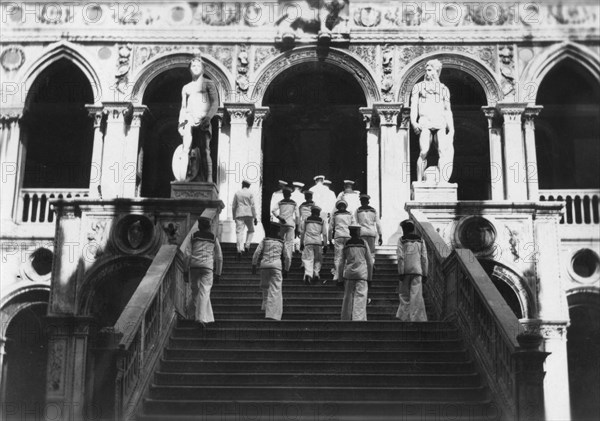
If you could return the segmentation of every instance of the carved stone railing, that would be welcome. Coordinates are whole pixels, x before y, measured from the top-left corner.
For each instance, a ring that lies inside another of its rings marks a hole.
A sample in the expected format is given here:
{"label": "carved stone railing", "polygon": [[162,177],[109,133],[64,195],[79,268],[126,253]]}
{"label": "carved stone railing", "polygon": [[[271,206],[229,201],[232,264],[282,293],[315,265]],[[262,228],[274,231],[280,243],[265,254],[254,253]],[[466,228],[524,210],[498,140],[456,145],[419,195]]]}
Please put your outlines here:
{"label": "carved stone railing", "polygon": [[472,252],[467,249],[450,249],[428,220],[417,211],[412,211],[411,217],[427,245],[429,258],[429,275],[425,288],[433,304],[436,315],[439,319],[453,320],[461,332],[467,346],[485,377],[504,418],[519,420],[535,420],[544,419],[543,379],[543,363],[548,353],[537,351],[542,339],[538,334],[523,331],[523,327],[494,285]]}
{"label": "carved stone railing", "polygon": [[176,245],[164,245],[159,250],[147,272],[114,326],[115,335],[121,339],[118,344],[117,373],[115,384],[115,420],[133,420],[138,405],[159,360],[176,318],[176,313],[185,314],[186,295],[188,291],[184,284],[182,255]]}
{"label": "carved stone railing", "polygon": [[565,201],[565,212],[559,224],[600,224],[600,190],[594,189],[560,190],[551,189],[547,190],[539,190],[540,201]]}
{"label": "carved stone railing", "polygon": [[54,210],[49,202],[54,199],[60,199],[81,198],[88,197],[88,189],[63,189],[41,188],[21,188],[16,217],[17,222],[22,223],[51,224],[55,224],[55,219]]}

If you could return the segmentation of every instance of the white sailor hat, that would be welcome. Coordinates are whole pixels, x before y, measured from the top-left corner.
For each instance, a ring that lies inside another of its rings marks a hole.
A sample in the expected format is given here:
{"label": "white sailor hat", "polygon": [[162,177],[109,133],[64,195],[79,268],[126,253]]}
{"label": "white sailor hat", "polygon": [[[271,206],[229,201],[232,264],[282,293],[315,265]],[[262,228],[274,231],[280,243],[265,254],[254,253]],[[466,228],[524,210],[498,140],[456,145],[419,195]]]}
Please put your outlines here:
{"label": "white sailor hat", "polygon": [[340,204],[344,204],[347,208],[348,203],[344,199],[340,199],[336,201],[336,209],[339,205]]}
{"label": "white sailor hat", "polygon": [[278,180],[278,183],[283,186],[287,186],[289,184],[286,181],[282,180]]}
{"label": "white sailor hat", "polygon": [[319,178],[324,180],[325,178],[325,176],[323,175],[318,175],[313,178],[315,181],[319,179]]}
{"label": "white sailor hat", "polygon": [[301,188],[304,187],[305,184],[301,182],[295,181],[291,184],[293,184],[293,186]]}
{"label": "white sailor hat", "polygon": [[323,182],[323,184],[327,185],[331,185],[333,183],[329,180],[325,179]]}
{"label": "white sailor hat", "polygon": [[360,194],[359,198],[361,199],[365,198],[363,199],[369,199],[371,198],[370,195],[369,195],[365,193],[361,194]]}
{"label": "white sailor hat", "polygon": [[359,225],[350,225],[349,227],[349,231],[352,232],[359,232],[360,234],[361,226]]}
{"label": "white sailor hat", "polygon": [[344,180],[344,184],[349,184],[354,185],[355,183],[354,181],[350,180]]}

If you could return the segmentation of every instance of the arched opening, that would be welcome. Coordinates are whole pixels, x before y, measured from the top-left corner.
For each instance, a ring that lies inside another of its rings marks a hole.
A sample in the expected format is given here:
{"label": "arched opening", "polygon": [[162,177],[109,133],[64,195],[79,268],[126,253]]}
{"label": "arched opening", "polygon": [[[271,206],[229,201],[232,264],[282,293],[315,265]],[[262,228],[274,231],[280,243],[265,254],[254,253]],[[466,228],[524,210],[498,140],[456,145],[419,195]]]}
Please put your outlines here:
{"label": "arched opening", "polygon": [[262,144],[263,156],[263,177],[262,216],[265,223],[268,219],[270,199],[278,179],[304,182],[307,187],[313,185],[313,176],[322,174],[332,181],[331,189],[336,192],[342,191],[344,178],[356,181],[355,189],[366,191],[366,131],[359,108],[366,105],[366,99],[360,85],[351,74],[335,65],[322,61],[311,61],[295,65],[278,75],[268,87],[263,98],[263,105],[271,108],[264,124]]}
{"label": "arched opening", "polygon": [[84,73],[73,63],[67,59],[63,58],[50,65],[36,78],[27,97],[22,129],[22,138],[25,155],[25,168],[22,185],[25,188],[80,188],[84,189],[89,187],[91,162],[93,143],[93,122],[84,106],[94,101],[93,90]]}
{"label": "arched opening", "polygon": [[[485,117],[481,110],[481,106],[488,105],[485,91],[478,81],[471,75],[465,71],[445,66],[440,73],[440,81],[448,87],[455,126],[454,147],[455,152],[453,171],[449,181],[458,184],[458,200],[486,200],[490,198],[490,175],[489,144],[487,122]],[[416,181],[417,171],[416,164],[419,154],[419,144],[418,137],[411,128],[410,133],[411,177],[412,181]],[[437,147],[431,147],[428,162],[428,166],[436,166],[438,161]],[[424,80],[423,75],[417,82]]]}
{"label": "arched opening", "polygon": [[[45,404],[47,352],[48,339],[46,333],[45,316],[47,312],[47,303],[37,301],[30,304],[24,303],[9,323],[6,332],[5,360],[3,365],[2,382],[2,401],[7,404],[2,406],[3,419],[10,421],[22,420],[25,413],[30,420],[40,420],[44,418],[43,408]],[[47,302],[48,294],[47,290],[44,294]]]}
{"label": "arched opening", "polygon": [[[144,119],[141,127],[140,138],[140,148],[142,168],[141,197],[170,197],[171,187],[170,182],[176,180],[172,171],[172,158],[176,148],[183,142],[178,131],[178,120],[182,101],[181,94],[183,86],[191,81],[190,71],[183,62],[181,66],[168,69],[154,77],[145,90],[143,96],[143,104],[149,107],[149,118]],[[218,122],[216,116],[212,121],[211,155],[213,163],[217,163],[218,139]],[[213,179],[216,179],[217,165],[213,165]],[[204,149],[200,147],[201,153],[204,153]],[[205,73],[204,78],[210,79]]]}
{"label": "arched opening", "polygon": [[542,80],[535,103],[544,107],[536,120],[536,150],[539,178],[539,188],[544,189],[595,189],[600,188],[600,126],[598,118],[600,111],[600,84],[588,70],[571,58],[567,58],[555,65]]}
{"label": "arched opening", "polygon": [[598,398],[600,394],[600,293],[575,293],[568,296],[570,325],[567,329],[567,344],[571,413],[573,421],[594,420],[600,419],[600,402]]}
{"label": "arched opening", "polygon": [[520,297],[515,290],[517,286],[510,284],[507,278],[506,273],[502,266],[498,265],[495,261],[487,259],[478,259],[483,268],[498,291],[502,296],[517,318],[519,319],[532,316],[530,314],[526,314],[528,303],[528,298]]}

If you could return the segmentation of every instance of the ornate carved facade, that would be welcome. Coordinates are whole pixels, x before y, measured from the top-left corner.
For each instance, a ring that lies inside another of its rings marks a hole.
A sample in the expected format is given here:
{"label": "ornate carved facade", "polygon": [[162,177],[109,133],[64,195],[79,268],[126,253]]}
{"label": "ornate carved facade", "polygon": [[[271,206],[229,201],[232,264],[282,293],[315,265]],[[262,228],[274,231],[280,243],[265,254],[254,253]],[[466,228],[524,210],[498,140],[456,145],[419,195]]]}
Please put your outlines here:
{"label": "ornate carved facade", "polygon": [[[315,174],[339,175],[333,186],[351,173],[381,215],[386,245],[396,244],[399,222],[407,216],[404,206],[410,199],[418,147],[409,122],[411,88],[424,77],[426,61],[439,58],[443,65],[441,80],[449,86],[457,126],[455,179],[459,187],[459,199],[475,201],[468,211],[435,210],[432,222],[449,246],[473,248],[478,258],[494,262],[490,270],[513,291],[523,318],[542,318],[545,298],[564,308],[566,297],[600,295],[599,185],[587,184],[586,172],[596,176],[600,139],[598,131],[577,132],[575,128],[595,119],[600,99],[567,102],[581,114],[574,117],[557,105],[547,81],[555,75],[571,75],[580,82],[577,95],[600,90],[600,6],[592,4],[409,2],[351,0],[330,3],[318,10],[285,0],[261,3],[212,0],[196,2],[101,2],[88,3],[6,2],[1,4],[0,74],[2,81],[1,125],[2,195],[0,199],[3,249],[1,311],[14,303],[15,293],[29,294],[31,285],[49,289],[51,273],[40,269],[40,256],[65,250],[64,232],[56,231],[50,201],[57,198],[119,199],[168,196],[172,177],[168,163],[179,140],[175,125],[189,58],[200,53],[204,59],[206,77],[218,85],[220,109],[212,124],[212,150],[216,187],[225,207],[219,216],[221,241],[235,241],[230,202],[242,179],[250,179],[261,203],[269,203],[273,181],[282,178],[309,182]],[[139,211],[118,216],[99,213],[82,218],[81,238],[71,239],[86,249],[80,275],[117,255],[154,255],[158,244],[180,244],[190,223],[175,212],[169,220]],[[63,393],[65,372],[55,367],[68,351],[59,338],[49,344],[49,392]],[[546,214],[523,209],[539,201],[565,201],[561,224],[539,226]],[[52,185],[46,175],[58,172],[45,156],[62,154],[77,163]],[[569,312],[562,308],[562,321],[537,327],[551,340],[563,339]],[[74,103],[88,119],[60,113],[59,103]],[[552,253],[555,273],[540,265],[535,253]],[[563,298],[549,299],[543,283],[556,282]],[[492,215],[481,210],[489,203],[503,203],[501,210]],[[543,181],[564,179],[569,172],[575,174],[571,185]],[[557,241],[539,248],[544,235]],[[568,169],[556,169],[563,158],[571,163]],[[54,302],[50,306],[59,313],[66,303]],[[62,130],[75,120],[78,132]],[[560,133],[551,120],[560,121],[565,131]],[[52,83],[60,73],[65,75],[58,86]],[[83,178],[77,165],[86,162]],[[471,211],[477,220],[464,221]],[[73,209],[72,222],[81,217]],[[76,188],[73,179],[86,181]],[[290,29],[294,37],[281,36]]]}

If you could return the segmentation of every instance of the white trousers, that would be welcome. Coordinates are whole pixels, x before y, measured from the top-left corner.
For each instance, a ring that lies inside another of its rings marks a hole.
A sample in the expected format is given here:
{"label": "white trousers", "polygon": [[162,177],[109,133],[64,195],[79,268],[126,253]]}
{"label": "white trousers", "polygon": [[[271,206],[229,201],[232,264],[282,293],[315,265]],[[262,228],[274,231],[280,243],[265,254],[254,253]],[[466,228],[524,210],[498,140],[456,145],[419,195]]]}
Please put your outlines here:
{"label": "white trousers", "polygon": [[199,322],[206,323],[214,322],[214,317],[210,299],[210,294],[213,283],[213,271],[210,269],[192,267],[190,270],[191,284],[191,293],[190,302],[188,306],[189,311],[188,314],[194,314],[194,319]]}
{"label": "white trousers", "polygon": [[332,269],[333,279],[336,282],[339,278],[339,272],[344,269],[339,267],[341,262],[343,254],[343,250],[346,243],[349,239],[348,237],[336,237],[334,240],[334,268]]}
{"label": "white trousers", "polygon": [[422,275],[402,275],[402,278],[399,282],[399,306],[395,317],[403,321],[420,322],[427,321],[425,305],[422,293]]}
{"label": "white trousers", "polygon": [[262,299],[261,310],[265,310],[265,318],[281,320],[283,311],[282,282],[282,274],[281,270],[272,268],[260,269],[260,276],[261,278],[260,287],[262,291]]}
{"label": "white trousers", "polygon": [[321,270],[323,257],[322,256],[322,245],[316,245],[312,244],[310,245],[305,245],[302,255],[302,261],[304,268],[304,274],[311,277],[315,276],[319,276],[320,270]]}
{"label": "white trousers", "polygon": [[[249,247],[253,237],[254,231],[254,218],[250,216],[246,217],[235,218],[236,229],[237,249],[238,252],[244,252],[245,247]],[[247,228],[247,233],[245,243],[244,240],[244,228]]]}
{"label": "white trousers", "polygon": [[367,305],[368,285],[366,280],[345,280],[345,288],[341,314],[341,320],[363,321],[367,321]]}

